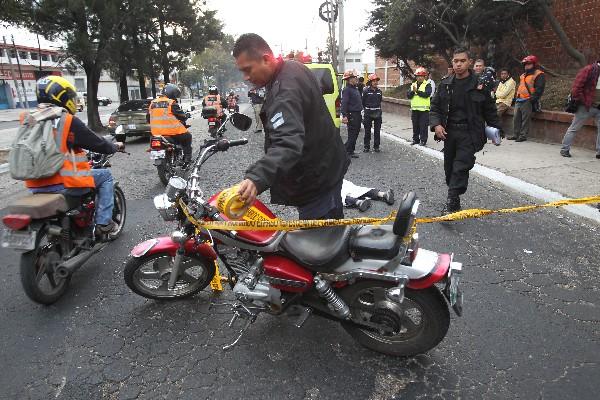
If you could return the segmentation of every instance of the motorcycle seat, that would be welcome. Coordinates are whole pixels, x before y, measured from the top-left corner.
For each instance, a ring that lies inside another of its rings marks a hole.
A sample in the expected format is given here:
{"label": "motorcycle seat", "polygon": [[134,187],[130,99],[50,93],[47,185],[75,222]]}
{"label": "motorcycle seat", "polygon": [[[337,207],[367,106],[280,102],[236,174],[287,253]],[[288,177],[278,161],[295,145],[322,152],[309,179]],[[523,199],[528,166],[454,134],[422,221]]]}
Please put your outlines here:
{"label": "motorcycle seat", "polygon": [[350,257],[348,245],[349,240],[352,230],[350,226],[338,226],[336,227],[331,227],[294,231],[286,233],[281,242],[281,247],[290,258],[309,269],[319,272],[323,272],[330,271],[338,267]]}
{"label": "motorcycle seat", "polygon": [[32,219],[41,219],[53,216],[60,212],[67,212],[70,208],[66,198],[62,194],[48,193],[40,193],[31,195],[18,199],[7,207],[8,211],[15,214],[25,214],[31,216]]}
{"label": "motorcycle seat", "polygon": [[355,233],[350,240],[350,254],[355,259],[364,259],[391,260],[399,254],[403,241],[403,237],[394,234],[392,225],[381,225],[377,226],[371,225],[367,225],[359,228]]}

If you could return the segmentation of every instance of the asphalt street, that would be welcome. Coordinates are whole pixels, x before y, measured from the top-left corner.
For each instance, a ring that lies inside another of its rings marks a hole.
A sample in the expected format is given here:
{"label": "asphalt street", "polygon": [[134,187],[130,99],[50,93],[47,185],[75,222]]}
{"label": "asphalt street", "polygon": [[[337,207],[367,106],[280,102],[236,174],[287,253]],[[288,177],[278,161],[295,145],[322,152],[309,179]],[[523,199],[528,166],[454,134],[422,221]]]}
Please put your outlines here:
{"label": "asphalt street", "polygon": [[[145,239],[170,232],[172,225],[162,222],[153,207],[151,198],[163,190],[147,152],[147,138],[128,141],[129,155],[115,155],[112,170],[128,200],[127,224],[122,237],[92,259],[74,275],[69,292],[57,303],[48,307],[32,303],[22,291],[18,271],[18,253],[0,248],[0,366],[0,399],[366,399],[596,399],[600,390],[600,226],[557,209],[452,223],[419,226],[421,246],[435,251],[455,253],[455,259],[464,263],[462,287],[465,295],[464,317],[453,316],[446,340],[427,354],[411,358],[391,358],[362,348],[336,323],[312,316],[300,330],[286,317],[261,316],[233,350],[223,353],[221,346],[232,341],[236,333],[225,326],[230,318],[228,307],[215,305],[232,299],[230,291],[216,296],[208,290],[188,300],[169,302],[150,301],[131,293],[123,281],[123,264],[132,246]],[[384,137],[381,153],[361,154],[352,164],[346,177],[359,185],[394,189],[398,196],[414,189],[421,199],[421,215],[439,215],[445,192],[442,162]],[[205,168],[202,181],[205,193],[211,193],[239,182],[247,165],[261,156],[263,135],[250,132],[241,133],[230,126],[226,136],[250,138],[249,146],[233,148],[212,158]],[[533,203],[529,198],[474,175],[462,205],[466,207],[500,208]],[[21,182],[13,182],[6,173],[0,176],[0,208],[24,193]],[[197,116],[191,123],[196,147],[206,136],[206,122]],[[367,215],[382,216],[389,213],[390,207],[376,202]],[[273,207],[281,217],[296,218],[294,209]],[[354,210],[346,210],[349,217],[360,214]]]}

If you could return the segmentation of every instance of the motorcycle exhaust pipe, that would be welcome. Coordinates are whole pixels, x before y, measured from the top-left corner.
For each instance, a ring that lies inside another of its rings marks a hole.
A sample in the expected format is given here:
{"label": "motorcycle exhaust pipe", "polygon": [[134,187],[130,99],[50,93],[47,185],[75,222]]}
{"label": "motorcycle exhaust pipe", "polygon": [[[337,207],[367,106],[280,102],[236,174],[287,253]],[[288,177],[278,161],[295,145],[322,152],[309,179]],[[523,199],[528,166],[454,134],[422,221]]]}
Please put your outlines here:
{"label": "motorcycle exhaust pipe", "polygon": [[88,250],[82,252],[76,256],[69,259],[57,266],[55,272],[58,277],[62,278],[66,278],[72,274],[77,270],[88,260],[94,255],[105,247],[108,243],[97,243],[92,249]]}

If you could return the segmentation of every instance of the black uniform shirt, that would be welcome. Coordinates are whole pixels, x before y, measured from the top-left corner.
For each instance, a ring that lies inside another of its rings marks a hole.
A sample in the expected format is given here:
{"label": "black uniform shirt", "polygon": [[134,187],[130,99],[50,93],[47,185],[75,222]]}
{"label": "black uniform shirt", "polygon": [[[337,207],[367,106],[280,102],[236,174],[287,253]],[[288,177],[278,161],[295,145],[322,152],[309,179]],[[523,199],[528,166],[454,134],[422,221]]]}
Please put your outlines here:
{"label": "black uniform shirt", "polygon": [[458,124],[466,124],[468,121],[467,117],[466,102],[466,98],[467,94],[466,91],[467,85],[469,81],[468,77],[461,79],[455,78],[454,85],[452,90],[452,94],[450,106],[450,111],[448,117],[448,122]]}

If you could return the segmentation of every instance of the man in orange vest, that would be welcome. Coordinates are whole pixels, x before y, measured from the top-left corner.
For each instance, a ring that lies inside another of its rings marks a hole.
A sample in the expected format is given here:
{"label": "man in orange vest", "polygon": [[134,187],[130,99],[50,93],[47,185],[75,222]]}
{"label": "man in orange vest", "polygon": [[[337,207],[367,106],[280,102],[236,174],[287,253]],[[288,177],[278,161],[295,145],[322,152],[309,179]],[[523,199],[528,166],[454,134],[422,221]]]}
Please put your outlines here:
{"label": "man in orange vest", "polygon": [[522,60],[525,72],[520,76],[520,80],[516,94],[514,115],[513,122],[513,135],[507,138],[509,140],[514,140],[518,142],[526,141],[533,112],[540,111],[539,102],[545,88],[545,77],[544,72],[539,68],[537,56],[529,55]]}
{"label": "man in orange vest", "polygon": [[221,97],[218,89],[216,85],[211,85],[208,89],[209,94],[203,98],[202,107],[215,107],[217,111],[217,115],[219,119],[223,122],[225,116],[223,110],[227,109],[228,105],[227,100]]}
{"label": "man in orange vest", "polygon": [[76,89],[72,84],[62,77],[50,75],[42,78],[36,82],[36,92],[38,104],[37,109],[31,113],[22,113],[21,118],[21,124],[29,123],[33,118],[37,121],[53,119],[58,122],[53,132],[59,149],[65,156],[64,163],[60,171],[50,177],[25,181],[26,186],[34,193],[55,193],[60,192],[77,197],[95,187],[97,192],[95,220],[98,230],[103,233],[111,233],[117,226],[112,219],[114,203],[113,179],[109,169],[91,169],[86,154],[83,149],[105,154],[112,154],[125,148],[122,142],[112,143],[98,136],[92,131],[78,118],[73,115],[77,112],[76,99]]}
{"label": "man in orange vest", "polygon": [[177,102],[177,98],[182,94],[180,90],[175,84],[167,84],[163,89],[161,94],[149,104],[149,110],[151,133],[154,136],[162,136],[171,142],[182,146],[184,154],[184,162],[189,163],[192,158],[192,136],[188,131],[186,121],[188,117],[184,111],[182,110]]}

